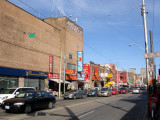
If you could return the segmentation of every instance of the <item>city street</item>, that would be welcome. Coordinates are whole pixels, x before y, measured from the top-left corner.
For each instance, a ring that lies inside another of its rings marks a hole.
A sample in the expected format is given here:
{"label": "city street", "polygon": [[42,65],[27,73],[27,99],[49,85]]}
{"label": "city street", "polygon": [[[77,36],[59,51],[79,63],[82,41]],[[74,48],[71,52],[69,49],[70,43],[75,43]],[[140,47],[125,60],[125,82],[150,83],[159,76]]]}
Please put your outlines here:
{"label": "city street", "polygon": [[146,91],[144,91],[140,94],[130,94],[132,93],[125,94],[113,95],[110,97],[88,97],[84,99],[69,100],[57,99],[57,103],[56,103],[54,108],[49,110],[50,109],[41,110],[28,114],[20,113],[22,114],[5,113],[4,111],[0,110],[0,120],[34,120],[44,119],[49,120],[72,120],[70,119],[77,120],[127,120],[143,120],[145,115],[146,93]]}

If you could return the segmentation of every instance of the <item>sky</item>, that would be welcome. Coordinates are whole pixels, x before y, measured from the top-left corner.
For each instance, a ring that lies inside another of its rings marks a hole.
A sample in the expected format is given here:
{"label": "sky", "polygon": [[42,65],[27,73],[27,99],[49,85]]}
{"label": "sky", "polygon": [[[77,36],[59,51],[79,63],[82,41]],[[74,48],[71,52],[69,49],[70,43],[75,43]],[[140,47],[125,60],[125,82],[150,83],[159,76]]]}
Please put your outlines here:
{"label": "sky", "polygon": [[[141,13],[142,0],[8,0],[23,9],[36,16],[44,19],[50,17],[61,17],[65,16],[71,18],[74,22],[77,17],[77,23],[83,30],[83,43],[84,59],[84,63],[88,63],[92,61],[97,64],[106,64],[110,63],[117,64],[119,69],[124,69],[129,71],[130,68],[136,68],[137,73],[140,73],[140,68],[146,67],[146,62],[144,57],[145,49],[144,51],[145,45],[144,32],[143,19]],[[160,21],[160,0],[145,0],[146,9],[147,15],[146,14],[148,37],[149,49],[150,51],[150,41],[149,30],[152,30],[153,34],[153,38],[154,50],[156,52],[160,51]],[[160,66],[160,57],[155,58],[155,63],[158,70]],[[131,47],[128,43],[132,43]],[[53,9],[53,14],[51,13]]]}

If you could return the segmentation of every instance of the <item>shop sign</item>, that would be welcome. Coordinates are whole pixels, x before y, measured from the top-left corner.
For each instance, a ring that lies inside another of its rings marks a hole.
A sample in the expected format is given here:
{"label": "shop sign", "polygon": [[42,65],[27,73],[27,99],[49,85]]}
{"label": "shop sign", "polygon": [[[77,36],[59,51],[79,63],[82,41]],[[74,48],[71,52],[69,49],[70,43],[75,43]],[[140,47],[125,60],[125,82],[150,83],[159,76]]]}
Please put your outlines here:
{"label": "shop sign", "polygon": [[114,75],[109,73],[108,76],[110,78],[114,77],[112,76]]}
{"label": "shop sign", "polygon": [[101,77],[98,77],[92,76],[92,80],[101,80]]}
{"label": "shop sign", "polygon": [[53,73],[53,56],[49,56],[49,73]]}
{"label": "shop sign", "polygon": [[97,75],[98,73],[98,67],[95,67],[94,70],[94,75]]}
{"label": "shop sign", "polygon": [[76,79],[80,80],[84,80],[84,77],[85,75],[81,73],[78,73],[78,78]]}
{"label": "shop sign", "polygon": [[160,82],[160,76],[159,74],[158,78],[159,84]]}
{"label": "shop sign", "polygon": [[84,77],[84,81],[86,81],[90,80],[90,65],[88,64],[84,64],[83,67],[83,71],[85,76]]}
{"label": "shop sign", "polygon": [[78,51],[78,72],[82,72],[83,70],[83,51]]}
{"label": "shop sign", "polygon": [[108,84],[111,85],[115,84],[115,82],[113,81],[109,81]]}
{"label": "shop sign", "polygon": [[71,70],[65,70],[65,74],[75,74],[75,70],[73,69],[69,69]]}
{"label": "shop sign", "polygon": [[108,73],[100,73],[100,76],[103,78],[108,77]]}
{"label": "shop sign", "polygon": [[44,72],[38,71],[27,70],[17,69],[4,67],[0,67],[0,74],[2,75],[17,76],[25,76],[30,77],[43,78],[47,78],[48,76],[48,72]]}
{"label": "shop sign", "polygon": [[66,80],[77,80],[77,76],[66,75]]}
{"label": "shop sign", "polygon": [[60,76],[58,75],[60,74],[52,73],[48,73],[48,78],[59,79]]}

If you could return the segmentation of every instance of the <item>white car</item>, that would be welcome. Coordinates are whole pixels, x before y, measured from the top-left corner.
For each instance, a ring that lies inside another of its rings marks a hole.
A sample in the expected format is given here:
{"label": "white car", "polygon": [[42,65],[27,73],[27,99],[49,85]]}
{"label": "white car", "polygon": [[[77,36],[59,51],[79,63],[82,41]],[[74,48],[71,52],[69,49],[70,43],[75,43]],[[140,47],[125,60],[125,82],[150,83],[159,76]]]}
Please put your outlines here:
{"label": "white car", "polygon": [[136,93],[140,94],[140,89],[137,87],[133,87],[132,95],[133,94],[138,94]]}
{"label": "white car", "polygon": [[3,90],[0,94],[0,106],[4,100],[8,99],[13,98],[20,93],[28,90],[37,90],[33,87],[20,87],[16,88],[9,88],[5,90]]}

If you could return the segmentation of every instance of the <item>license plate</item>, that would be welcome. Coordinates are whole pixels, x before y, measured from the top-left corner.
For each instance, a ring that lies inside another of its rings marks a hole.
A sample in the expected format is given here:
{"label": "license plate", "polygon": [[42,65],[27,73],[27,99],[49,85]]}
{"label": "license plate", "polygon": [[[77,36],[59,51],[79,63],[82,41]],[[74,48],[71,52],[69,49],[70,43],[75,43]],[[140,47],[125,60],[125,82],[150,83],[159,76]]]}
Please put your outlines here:
{"label": "license plate", "polygon": [[5,106],[5,109],[10,109],[10,106]]}

